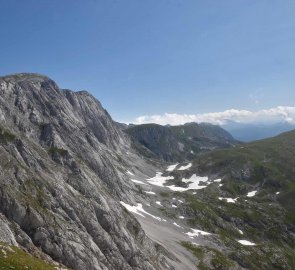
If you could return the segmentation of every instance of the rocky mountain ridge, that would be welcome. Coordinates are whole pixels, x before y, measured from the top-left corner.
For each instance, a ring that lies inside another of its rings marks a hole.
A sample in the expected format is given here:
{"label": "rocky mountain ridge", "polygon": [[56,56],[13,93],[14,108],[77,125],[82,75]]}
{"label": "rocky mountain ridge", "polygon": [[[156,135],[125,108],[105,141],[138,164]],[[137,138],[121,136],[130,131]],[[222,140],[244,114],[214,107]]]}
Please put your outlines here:
{"label": "rocky mountain ridge", "polygon": [[206,123],[187,123],[187,124],[176,126],[163,126],[155,124],[148,124],[124,126],[124,132],[130,135],[135,143],[135,146],[139,151],[144,152],[142,148],[146,149],[145,153],[151,157],[160,159],[169,162],[191,160],[202,153],[211,151],[215,149],[225,148],[229,148],[240,143],[232,137],[231,134],[226,131],[219,126]]}
{"label": "rocky mountain ridge", "polygon": [[137,187],[129,179],[127,170],[142,170],[137,173],[151,173],[153,165],[147,164],[133,151],[128,137],[117,127],[98,101],[87,92],[77,92],[59,89],[55,82],[45,76],[34,74],[17,74],[0,78],[0,153],[1,157],[0,194],[0,208],[1,214],[0,241],[19,246],[28,250],[35,250],[39,257],[60,263],[73,269],[172,269],[171,265],[159,246],[148,239],[136,219],[125,210],[119,203],[120,198],[131,204],[137,193]]}

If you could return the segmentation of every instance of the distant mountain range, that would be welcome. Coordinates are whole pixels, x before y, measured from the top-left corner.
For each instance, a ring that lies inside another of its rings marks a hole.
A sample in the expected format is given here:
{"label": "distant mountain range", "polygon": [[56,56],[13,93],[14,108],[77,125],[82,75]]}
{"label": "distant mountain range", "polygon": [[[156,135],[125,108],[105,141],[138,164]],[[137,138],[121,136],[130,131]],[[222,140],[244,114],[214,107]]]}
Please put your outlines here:
{"label": "distant mountain range", "polygon": [[[191,137],[198,137],[200,136],[204,138],[209,136],[209,140],[211,141],[213,133],[219,133],[221,135],[220,131],[223,130],[222,134],[225,135],[224,131],[226,131],[228,134],[223,138],[219,136],[214,139],[215,143],[218,141],[223,143],[222,139],[226,138],[229,142],[233,140],[244,142],[248,142],[267,138],[276,136],[284,132],[290,131],[295,129],[295,125],[287,122],[259,123],[241,123],[233,121],[228,121],[226,124],[218,126],[221,128],[217,129],[218,125],[215,125],[207,123],[187,123],[183,125],[173,126],[167,125],[161,127],[170,128],[177,136],[181,135],[177,131],[182,127],[186,127],[185,129],[186,133],[181,136],[182,138],[186,136]],[[116,123],[119,128],[126,131],[128,133],[130,133],[132,129],[131,128],[137,127],[136,132],[144,128],[159,127],[161,125],[153,124],[148,124],[136,125],[132,124]],[[190,132],[188,126],[193,132],[197,132],[197,134],[188,135]],[[202,129],[207,131],[202,135],[199,133],[201,129]],[[133,130],[131,135],[134,135],[135,130]],[[211,131],[207,134],[210,128],[211,126]],[[218,149],[220,147],[223,145],[219,145]]]}
{"label": "distant mountain range", "polygon": [[231,133],[234,138],[240,141],[247,142],[253,141],[275,136],[283,132],[289,131],[295,129],[295,125],[286,122],[266,123],[240,123],[232,121],[227,123],[227,124],[222,126],[224,129]]}
{"label": "distant mountain range", "polygon": [[[147,124],[126,126],[121,124],[121,128],[134,139],[133,141],[137,143],[137,148],[145,148],[145,154],[150,151],[150,157],[159,158],[166,161],[177,161],[190,160],[202,153],[221,148],[229,148],[239,143],[231,136],[231,134],[219,126],[206,123],[196,124],[198,123],[187,123],[187,124],[176,126],[163,126],[155,124]],[[139,144],[142,147],[138,147]]]}

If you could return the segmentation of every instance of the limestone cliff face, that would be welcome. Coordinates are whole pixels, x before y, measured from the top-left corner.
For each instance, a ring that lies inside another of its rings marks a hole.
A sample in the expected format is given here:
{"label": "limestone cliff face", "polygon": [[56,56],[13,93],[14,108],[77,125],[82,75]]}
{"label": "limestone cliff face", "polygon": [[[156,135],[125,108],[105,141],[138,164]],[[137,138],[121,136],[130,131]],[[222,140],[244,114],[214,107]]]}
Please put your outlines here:
{"label": "limestone cliff face", "polygon": [[33,74],[18,74],[0,78],[0,213],[0,240],[32,250],[37,248],[52,259],[74,269],[171,269],[166,258],[147,237],[137,221],[119,205],[119,200],[135,202],[136,188],[128,178],[125,171],[132,166],[149,173],[149,165],[132,151],[129,137],[121,131],[96,99],[86,91],[78,92],[59,89],[55,82],[44,76]]}

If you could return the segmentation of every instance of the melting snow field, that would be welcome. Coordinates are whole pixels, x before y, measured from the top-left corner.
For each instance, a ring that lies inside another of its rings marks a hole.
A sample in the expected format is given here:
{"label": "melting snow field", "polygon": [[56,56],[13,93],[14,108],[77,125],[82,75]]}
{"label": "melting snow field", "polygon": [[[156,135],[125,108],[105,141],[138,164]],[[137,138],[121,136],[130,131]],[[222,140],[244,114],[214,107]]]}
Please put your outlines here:
{"label": "melting snow field", "polygon": [[192,163],[187,164],[189,165],[182,166],[179,168],[177,169],[180,170],[185,170],[189,169],[192,165]]}
{"label": "melting snow field", "polygon": [[[162,172],[157,172],[155,176],[146,180],[150,184],[157,186],[169,188],[170,190],[175,191],[183,192],[189,190],[193,190],[206,188],[211,182],[208,177],[204,177],[198,176],[194,174],[188,179],[183,178],[181,182],[188,184],[188,187],[184,188],[185,187],[180,187],[173,185],[168,186],[164,186],[164,185],[167,181],[168,180],[174,179],[174,177],[172,176],[162,176]],[[205,185],[200,185],[201,182],[206,183]],[[217,182],[219,182],[219,179],[217,179]]]}
{"label": "melting snow field", "polygon": [[188,184],[188,187],[184,188],[185,187],[178,187],[174,185],[169,186],[165,186],[168,188],[172,190],[172,191],[176,191],[183,192],[189,190],[202,189],[207,187],[207,185],[200,185],[200,182],[208,182],[209,185],[208,179],[209,181],[208,177],[204,177],[196,176],[196,174],[195,174],[190,177],[192,178],[187,179],[183,178],[182,181],[183,182]]}
{"label": "melting snow field", "polygon": [[188,232],[184,234],[188,235],[190,238],[194,238],[196,236],[198,237],[200,235],[210,235],[212,234],[201,230],[196,229],[192,229],[191,227],[191,231],[193,232]]}
{"label": "melting snow field", "polygon": [[183,178],[182,181],[182,182],[187,183],[189,183],[189,188],[188,186],[187,190],[192,189],[202,189],[208,186],[202,186],[201,187],[200,182],[207,182],[209,181],[208,177],[202,177],[198,176],[195,174],[190,177],[192,178],[187,179]]}
{"label": "melting snow field", "polygon": [[173,176],[169,176],[165,177],[161,175],[163,174],[161,172],[157,172],[155,176],[151,178],[147,179],[147,183],[148,182],[153,185],[163,187],[167,180],[174,179],[174,177]]}
{"label": "melting snow field", "polygon": [[239,243],[246,246],[255,246],[256,244],[247,240],[238,240]]}
{"label": "melting snow field", "polygon": [[256,195],[257,191],[252,191],[248,193],[247,196],[248,197],[252,197]]}
{"label": "melting snow field", "polygon": [[225,200],[229,203],[236,203],[236,202],[238,198],[232,199],[234,198],[226,198],[220,197],[217,199],[221,200]]}
{"label": "melting snow field", "polygon": [[170,172],[174,171],[174,170],[178,165],[180,163],[176,163],[178,164],[171,165],[167,167],[166,171]]}
{"label": "melting snow field", "polygon": [[138,203],[137,206],[133,206],[125,203],[123,201],[119,202],[130,212],[134,213],[140,216],[145,217],[143,214],[145,214],[152,217],[153,218],[160,221],[166,221],[166,220],[159,217],[153,215],[149,213],[144,210],[141,203]]}

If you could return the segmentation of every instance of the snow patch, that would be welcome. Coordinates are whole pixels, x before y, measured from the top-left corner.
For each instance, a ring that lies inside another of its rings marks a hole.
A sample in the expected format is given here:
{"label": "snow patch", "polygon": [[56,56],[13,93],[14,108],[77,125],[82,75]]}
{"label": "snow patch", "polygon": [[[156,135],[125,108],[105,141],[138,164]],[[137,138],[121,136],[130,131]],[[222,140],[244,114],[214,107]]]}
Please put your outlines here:
{"label": "snow patch", "polygon": [[188,190],[187,188],[179,187],[174,186],[176,185],[172,185],[170,186],[165,186],[168,188],[173,191],[177,191],[182,192]]}
{"label": "snow patch", "polygon": [[196,236],[198,237],[199,235],[203,235],[203,236],[207,235],[211,235],[212,234],[201,230],[195,229],[190,228],[192,232],[188,232],[184,234],[188,235],[191,239],[192,238]]}
{"label": "snow patch", "polygon": [[122,201],[120,201],[121,205],[123,205],[128,211],[136,214],[140,216],[145,217],[143,214],[145,214],[159,221],[166,221],[166,220],[159,217],[153,215],[149,213],[144,210],[141,203],[138,203],[137,206],[133,206],[125,203]]}
{"label": "snow patch", "polygon": [[242,232],[239,228],[238,231],[242,236],[244,234],[243,231]]}
{"label": "snow patch", "polygon": [[145,216],[140,213],[140,209],[143,207],[141,206],[140,208],[139,204],[137,206],[133,206],[125,203],[122,201],[120,201],[121,205],[123,205],[128,211],[139,215],[143,217]]}
{"label": "snow patch", "polygon": [[213,180],[213,182],[221,182],[221,179],[215,179],[217,180]]}
{"label": "snow patch", "polygon": [[198,176],[195,174],[190,177],[192,178],[187,179],[183,178],[182,181],[182,182],[186,183],[190,183],[188,189],[201,189],[206,187],[208,186],[202,186],[201,187],[200,182],[208,182],[208,177],[202,177]]}
{"label": "snow patch", "polygon": [[189,163],[189,164],[182,166],[179,168],[177,169],[180,170],[185,170],[189,169],[192,165],[192,163]]}
{"label": "snow patch", "polygon": [[172,208],[177,208],[177,206],[173,204],[172,203]]}
{"label": "snow patch", "polygon": [[145,193],[153,195],[156,195],[156,193],[151,191],[144,191]]}
{"label": "snow patch", "polygon": [[239,243],[246,246],[255,246],[256,244],[247,240],[238,240]]}
{"label": "snow patch", "polygon": [[174,171],[174,170],[178,165],[180,163],[176,163],[178,164],[171,165],[167,167],[166,171],[170,172]]}
{"label": "snow patch", "polygon": [[252,192],[248,192],[247,197],[252,197],[256,195],[257,191],[250,191]]}
{"label": "snow patch", "polygon": [[[204,177],[198,176],[194,174],[188,179],[184,178],[183,177],[182,182],[188,184],[188,188],[187,186],[186,188],[173,185],[167,186],[163,185],[169,180],[174,179],[174,177],[172,176],[162,176],[163,173],[159,172],[157,172],[155,176],[146,180],[149,184],[157,186],[169,188],[170,190],[175,191],[183,192],[188,190],[197,189],[202,189],[207,187],[207,185],[213,182],[210,182],[208,177]],[[205,185],[200,185],[201,181],[205,183]],[[175,200],[175,198],[172,199]]]}
{"label": "snow patch", "polygon": [[179,219],[184,219],[184,216],[179,216]]}
{"label": "snow patch", "polygon": [[279,195],[280,193],[281,192],[276,192],[276,195]]}
{"label": "snow patch", "polygon": [[156,205],[157,203],[159,206],[163,206],[162,205],[160,201],[156,201]]}
{"label": "snow patch", "polygon": [[147,179],[147,183],[148,182],[153,185],[157,186],[164,187],[164,185],[168,179],[169,180],[174,179],[174,177],[173,176],[169,176],[165,177],[161,175],[163,174],[161,172],[157,172],[155,176],[151,178]]}
{"label": "snow patch", "polygon": [[238,198],[238,197],[234,199],[232,198],[226,198],[220,197],[217,199],[221,200],[225,200],[229,203],[236,203],[236,202]]}
{"label": "snow patch", "polygon": [[184,228],[183,227],[179,225],[175,222],[174,221],[173,225],[180,228]]}

